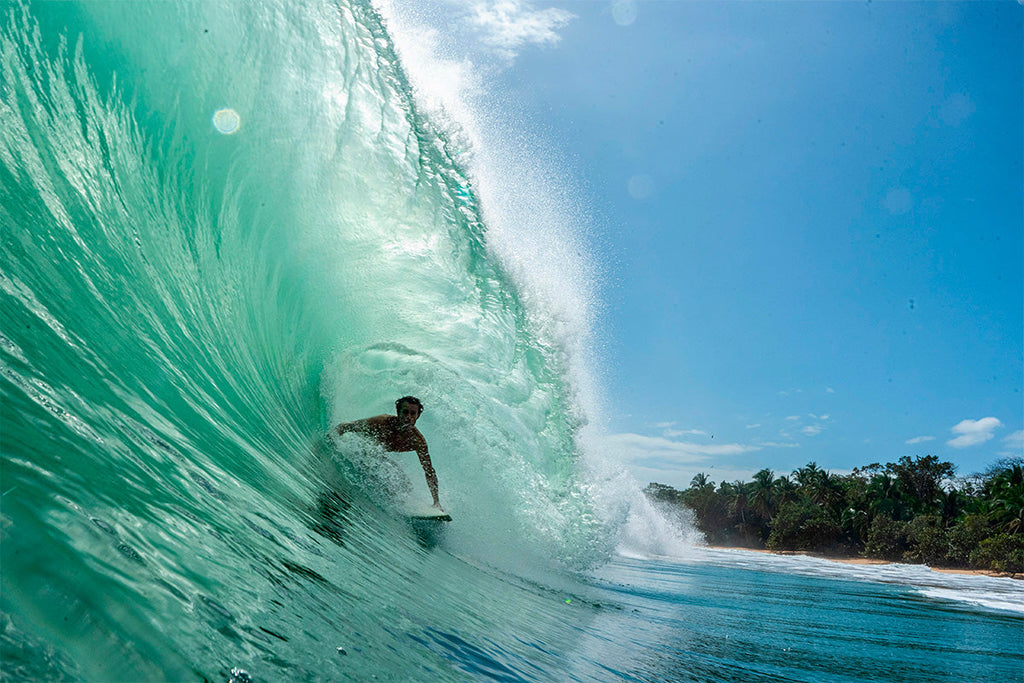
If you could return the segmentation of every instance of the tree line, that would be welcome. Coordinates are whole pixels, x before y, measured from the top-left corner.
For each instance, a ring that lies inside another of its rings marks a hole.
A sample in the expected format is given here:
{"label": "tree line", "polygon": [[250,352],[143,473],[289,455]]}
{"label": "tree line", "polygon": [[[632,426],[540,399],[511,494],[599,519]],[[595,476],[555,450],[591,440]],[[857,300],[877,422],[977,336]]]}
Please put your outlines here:
{"label": "tree line", "polygon": [[1024,573],[1024,458],[1000,459],[984,473],[956,479],[954,466],[931,455],[900,458],[898,462],[861,467],[846,475],[833,474],[813,463],[778,478],[771,469],[762,469],[749,481],[722,482],[716,486],[704,472],[693,477],[689,488],[681,491],[659,483],[651,483],[643,490],[651,499],[693,510],[697,526],[711,544],[736,547],[765,548],[774,551],[808,551],[837,556],[856,556],[937,566],[982,569],[1013,573]]}

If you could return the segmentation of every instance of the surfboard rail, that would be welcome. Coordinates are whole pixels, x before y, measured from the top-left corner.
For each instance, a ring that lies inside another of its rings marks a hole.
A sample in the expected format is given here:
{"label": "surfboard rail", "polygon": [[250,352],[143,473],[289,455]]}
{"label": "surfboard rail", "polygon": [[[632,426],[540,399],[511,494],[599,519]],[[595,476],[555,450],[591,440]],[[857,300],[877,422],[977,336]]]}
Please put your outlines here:
{"label": "surfboard rail", "polygon": [[404,516],[410,520],[439,521],[451,521],[451,517],[449,513],[442,509],[425,502],[414,501],[408,501],[405,507]]}
{"label": "surfboard rail", "polygon": [[422,521],[428,521],[449,522],[453,520],[449,514],[441,514],[439,515],[432,515],[428,516],[418,515],[410,515],[406,517],[411,520]]}

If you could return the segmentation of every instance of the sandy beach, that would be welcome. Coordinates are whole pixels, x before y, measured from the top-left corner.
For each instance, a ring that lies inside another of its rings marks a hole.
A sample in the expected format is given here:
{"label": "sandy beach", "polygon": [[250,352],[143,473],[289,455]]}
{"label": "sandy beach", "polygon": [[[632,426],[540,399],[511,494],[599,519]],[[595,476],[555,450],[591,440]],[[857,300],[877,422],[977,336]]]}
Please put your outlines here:
{"label": "sandy beach", "polygon": [[[840,563],[858,565],[875,565],[898,564],[884,560],[854,556],[850,557],[837,557],[818,553],[798,551],[771,551],[767,549],[761,549],[709,545],[704,547],[715,549],[746,551],[760,553],[782,555],[800,555],[818,558]],[[940,573],[985,576],[1014,578],[1020,580],[1024,579],[1024,575],[997,572],[993,571],[961,568],[927,567],[932,571]]]}

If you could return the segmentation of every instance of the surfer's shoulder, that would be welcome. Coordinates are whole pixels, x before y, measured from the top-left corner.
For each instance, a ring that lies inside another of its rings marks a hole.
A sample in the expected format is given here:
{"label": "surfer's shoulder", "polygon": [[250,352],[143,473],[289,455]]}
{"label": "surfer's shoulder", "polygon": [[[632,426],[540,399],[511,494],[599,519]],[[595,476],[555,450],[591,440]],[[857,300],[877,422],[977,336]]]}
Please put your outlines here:
{"label": "surfer's shoulder", "polygon": [[386,415],[379,415],[341,424],[336,428],[339,434],[343,434],[347,432],[359,432],[364,433],[368,432],[372,433],[388,429],[391,425],[390,416]]}

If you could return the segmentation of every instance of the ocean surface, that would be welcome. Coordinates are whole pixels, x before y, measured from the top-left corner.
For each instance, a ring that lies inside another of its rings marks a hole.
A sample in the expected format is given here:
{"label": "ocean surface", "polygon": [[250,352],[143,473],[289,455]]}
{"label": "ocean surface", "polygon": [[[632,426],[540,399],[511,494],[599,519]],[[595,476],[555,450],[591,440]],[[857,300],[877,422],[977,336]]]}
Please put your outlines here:
{"label": "ocean surface", "polygon": [[[595,439],[595,358],[588,355],[595,317],[585,246],[547,222],[557,211],[510,217],[487,198],[516,192],[517,173],[495,173],[463,124],[422,110],[378,9],[361,2],[165,2],[3,3],[0,15],[0,680],[172,681],[965,681],[1024,681],[1024,588],[1011,579],[939,574],[920,566],[867,567],[698,547],[693,531],[655,511]],[[357,436],[326,437],[337,422],[390,411],[396,396],[417,394],[427,407],[418,425],[428,440],[451,524],[413,527],[402,516],[405,495],[427,497],[414,455],[386,456]]]}

